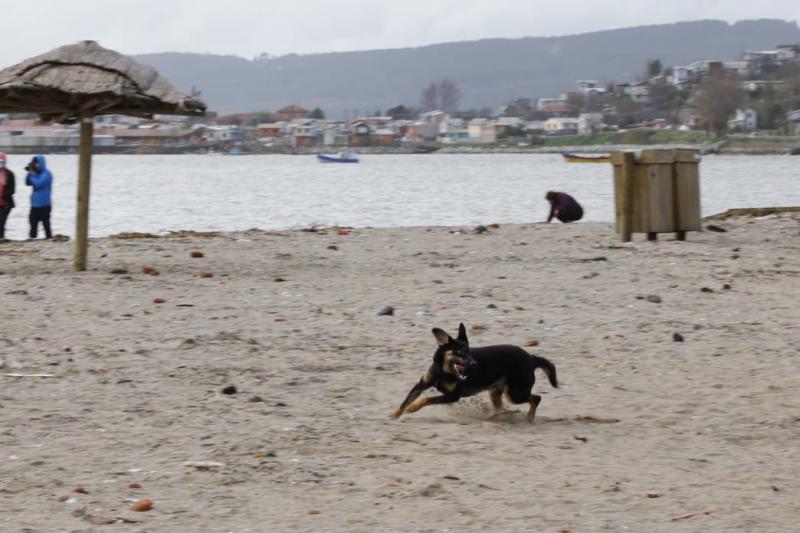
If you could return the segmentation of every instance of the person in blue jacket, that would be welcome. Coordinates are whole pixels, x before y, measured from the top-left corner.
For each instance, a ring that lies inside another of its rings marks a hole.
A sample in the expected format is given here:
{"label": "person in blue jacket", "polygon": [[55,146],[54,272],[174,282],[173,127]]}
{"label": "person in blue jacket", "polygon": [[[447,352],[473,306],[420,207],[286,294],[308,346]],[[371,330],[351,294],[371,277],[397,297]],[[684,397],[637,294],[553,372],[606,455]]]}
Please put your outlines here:
{"label": "person in blue jacket", "polygon": [[29,237],[34,240],[37,236],[38,222],[42,223],[45,233],[45,238],[50,239],[52,236],[50,220],[52,205],[51,196],[51,192],[53,177],[51,173],[47,168],[45,159],[43,155],[36,155],[25,169],[29,172],[26,177],[26,184],[32,187],[30,202],[31,207],[29,216],[30,228],[30,232]]}

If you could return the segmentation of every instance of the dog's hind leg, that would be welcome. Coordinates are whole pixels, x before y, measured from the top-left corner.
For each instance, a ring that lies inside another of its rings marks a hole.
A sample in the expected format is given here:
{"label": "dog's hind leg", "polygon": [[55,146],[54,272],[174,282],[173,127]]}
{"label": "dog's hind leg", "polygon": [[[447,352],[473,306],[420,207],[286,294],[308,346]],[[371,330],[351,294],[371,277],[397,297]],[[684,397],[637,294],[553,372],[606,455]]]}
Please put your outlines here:
{"label": "dog's hind leg", "polygon": [[532,381],[526,381],[509,384],[507,391],[510,400],[515,404],[529,403],[530,407],[527,416],[528,421],[532,423],[534,419],[537,408],[541,401],[541,396],[535,394],[531,394],[531,390],[533,385]]}
{"label": "dog's hind leg", "polygon": [[502,391],[493,388],[489,390],[489,394],[491,402],[494,408],[495,412],[499,412],[503,411]]}
{"label": "dog's hind leg", "polygon": [[537,408],[540,403],[542,399],[540,395],[531,394],[529,399],[530,407],[527,415],[527,419],[529,423],[533,423],[535,415]]}

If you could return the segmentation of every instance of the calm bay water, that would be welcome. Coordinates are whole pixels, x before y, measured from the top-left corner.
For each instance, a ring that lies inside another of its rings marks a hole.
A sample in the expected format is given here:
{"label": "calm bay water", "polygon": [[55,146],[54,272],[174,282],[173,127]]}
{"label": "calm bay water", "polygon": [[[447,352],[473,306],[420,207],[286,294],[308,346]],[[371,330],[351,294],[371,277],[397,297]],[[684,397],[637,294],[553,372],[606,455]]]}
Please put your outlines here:
{"label": "calm bay water", "polygon": [[[103,155],[94,157],[90,235],[103,236],[125,231],[210,230],[276,229],[328,225],[388,227],[430,225],[475,225],[481,223],[519,223],[545,220],[548,210],[543,194],[550,189],[570,192],[584,205],[587,222],[611,222],[614,214],[611,166],[606,164],[565,164],[560,155],[487,154],[475,155],[441,155],[364,155],[359,165],[319,164],[314,156],[211,156],[203,155],[139,156]],[[701,163],[702,212],[706,215],[737,207],[800,205],[800,156],[706,156]],[[53,224],[54,232],[73,235],[76,187],[77,155],[48,156],[48,164],[55,176]],[[30,188],[25,186],[23,169],[30,157],[12,154],[8,165],[18,176],[17,205],[7,224],[7,238],[26,238]]]}

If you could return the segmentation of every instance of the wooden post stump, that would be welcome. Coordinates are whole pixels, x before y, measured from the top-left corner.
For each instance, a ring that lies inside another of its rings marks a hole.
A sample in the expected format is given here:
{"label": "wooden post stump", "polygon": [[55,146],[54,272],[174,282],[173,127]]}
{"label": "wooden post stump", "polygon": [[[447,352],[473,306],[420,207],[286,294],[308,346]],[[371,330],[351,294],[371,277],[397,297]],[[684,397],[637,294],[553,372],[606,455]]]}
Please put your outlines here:
{"label": "wooden post stump", "polygon": [[87,265],[89,208],[91,173],[91,163],[93,144],[93,122],[91,117],[85,117],[81,119],[78,183],[76,214],[75,245],[75,253],[73,265],[73,271],[86,271]]}

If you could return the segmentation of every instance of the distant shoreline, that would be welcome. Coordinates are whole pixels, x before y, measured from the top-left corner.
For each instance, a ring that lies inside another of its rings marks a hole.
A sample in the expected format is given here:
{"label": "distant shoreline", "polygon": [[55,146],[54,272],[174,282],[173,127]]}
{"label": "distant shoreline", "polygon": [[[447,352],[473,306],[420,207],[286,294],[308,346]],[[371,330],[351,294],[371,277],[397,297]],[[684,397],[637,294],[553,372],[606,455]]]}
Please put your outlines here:
{"label": "distant shoreline", "polygon": [[[481,145],[424,145],[423,151],[416,145],[378,146],[356,146],[351,148],[360,154],[369,155],[428,155],[443,154],[454,155],[485,154],[545,154],[584,153],[591,154],[650,149],[695,149],[704,154],[735,155],[800,155],[800,142],[753,142],[722,141],[714,143],[670,143],[648,144],[600,144],[549,146]],[[235,155],[313,155],[321,153],[336,153],[345,148],[340,146],[317,146],[301,148],[282,147],[256,152],[244,152]],[[96,149],[94,153],[100,155],[232,155],[195,149],[174,149],[154,150],[143,153],[102,149]],[[48,155],[75,155],[75,152],[67,150],[49,150],[41,147],[19,150],[6,148],[2,151],[10,155],[28,155],[40,153]]]}

